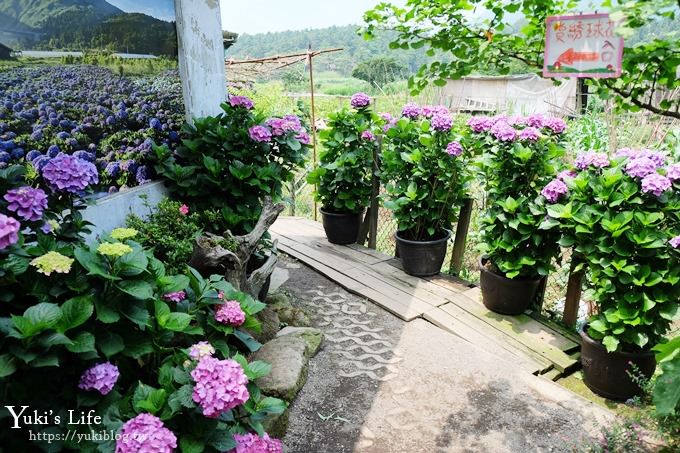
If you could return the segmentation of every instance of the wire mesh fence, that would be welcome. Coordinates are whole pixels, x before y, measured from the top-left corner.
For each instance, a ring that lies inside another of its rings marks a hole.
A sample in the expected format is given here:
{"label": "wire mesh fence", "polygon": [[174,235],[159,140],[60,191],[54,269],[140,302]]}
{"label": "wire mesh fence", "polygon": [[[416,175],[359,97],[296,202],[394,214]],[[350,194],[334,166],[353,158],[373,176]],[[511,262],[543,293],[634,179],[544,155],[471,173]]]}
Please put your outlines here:
{"label": "wire mesh fence", "polygon": [[[473,205],[469,229],[464,251],[462,266],[458,277],[473,284],[479,284],[479,253],[478,249],[481,240],[480,227],[480,219],[484,209],[484,194],[480,187],[472,189]],[[555,269],[547,278],[543,307],[544,314],[552,318],[560,319],[565,298],[570,266],[570,249],[563,249],[561,254],[555,262]],[[314,208],[313,187],[307,184],[302,176],[286,187],[285,198],[288,205],[286,214],[321,221],[320,212],[314,217]],[[395,255],[396,247],[395,234],[398,228],[397,222],[389,210],[381,206],[378,213],[378,219],[376,249],[380,252],[391,256]],[[454,236],[447,245],[447,252],[442,270],[443,273],[452,274],[451,263]],[[453,224],[452,231],[455,232],[457,225]]]}

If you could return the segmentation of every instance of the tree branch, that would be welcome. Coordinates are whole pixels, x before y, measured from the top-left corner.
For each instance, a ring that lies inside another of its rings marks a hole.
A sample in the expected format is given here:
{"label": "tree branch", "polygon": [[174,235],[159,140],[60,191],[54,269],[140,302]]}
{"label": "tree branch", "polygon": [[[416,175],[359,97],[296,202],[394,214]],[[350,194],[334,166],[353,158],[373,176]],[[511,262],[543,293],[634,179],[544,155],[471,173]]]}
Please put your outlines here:
{"label": "tree branch", "polygon": [[624,90],[616,87],[606,82],[604,82],[605,85],[620,96],[624,98],[630,99],[631,103],[639,107],[660,115],[680,119],[680,112],[662,109],[655,106],[650,103],[645,103],[636,98],[631,95],[631,93]]}

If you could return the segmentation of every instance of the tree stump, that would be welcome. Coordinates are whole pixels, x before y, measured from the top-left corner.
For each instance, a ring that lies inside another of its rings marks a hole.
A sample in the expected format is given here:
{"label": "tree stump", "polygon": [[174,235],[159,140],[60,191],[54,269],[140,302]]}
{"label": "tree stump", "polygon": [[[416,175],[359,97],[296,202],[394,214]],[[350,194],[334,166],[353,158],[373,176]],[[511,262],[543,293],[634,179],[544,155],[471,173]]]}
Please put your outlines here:
{"label": "tree stump", "polygon": [[262,237],[284,209],[284,203],[273,203],[270,197],[265,197],[262,212],[255,226],[251,232],[245,235],[235,236],[228,229],[222,236],[206,232],[195,240],[193,251],[189,264],[205,277],[216,274],[221,275],[237,289],[248,294],[257,299],[258,294],[276,266],[278,260],[276,252],[277,241],[274,241],[271,253],[262,266],[254,270],[248,275],[247,266],[251,257]]}

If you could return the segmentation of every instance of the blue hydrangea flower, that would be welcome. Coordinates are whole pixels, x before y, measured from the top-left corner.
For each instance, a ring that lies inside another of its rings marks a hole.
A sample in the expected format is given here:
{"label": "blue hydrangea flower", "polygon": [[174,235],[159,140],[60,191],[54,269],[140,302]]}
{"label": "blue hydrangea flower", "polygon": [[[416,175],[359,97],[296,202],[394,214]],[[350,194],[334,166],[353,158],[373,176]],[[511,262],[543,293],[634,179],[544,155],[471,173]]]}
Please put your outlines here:
{"label": "blue hydrangea flower", "polygon": [[61,151],[61,150],[58,145],[52,145],[48,148],[47,155],[51,158],[53,158],[57,156]]}

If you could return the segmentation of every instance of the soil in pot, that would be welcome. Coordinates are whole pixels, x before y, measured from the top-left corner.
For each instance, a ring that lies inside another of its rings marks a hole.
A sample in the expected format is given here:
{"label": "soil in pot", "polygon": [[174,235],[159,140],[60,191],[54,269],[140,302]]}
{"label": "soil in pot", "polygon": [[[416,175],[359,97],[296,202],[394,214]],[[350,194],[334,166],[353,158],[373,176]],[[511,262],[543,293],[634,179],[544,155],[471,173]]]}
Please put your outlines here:
{"label": "soil in pot", "polygon": [[435,275],[439,273],[446,255],[447,243],[451,235],[451,231],[445,230],[432,238],[431,240],[423,241],[410,240],[407,232],[396,232],[396,239],[398,256],[401,260],[403,269],[407,274],[422,277]]}
{"label": "soil in pot", "polygon": [[518,315],[524,312],[531,304],[535,299],[538,293],[543,277],[509,279],[495,271],[488,259],[482,257],[479,262],[480,272],[480,283],[483,301],[484,305],[490,310],[501,314],[514,315]]}
{"label": "soil in pot", "polygon": [[321,210],[323,226],[329,242],[340,245],[345,245],[355,243],[357,239],[362,221],[363,217],[363,211],[357,213],[337,212],[323,208]]}
{"label": "soil in pot", "polygon": [[581,357],[583,368],[584,381],[588,388],[599,395],[613,400],[624,401],[637,396],[641,396],[643,391],[638,384],[631,379],[629,372],[636,376],[640,374],[647,379],[651,378],[656,368],[656,361],[653,352],[644,350],[608,352],[602,343],[591,338],[587,333],[587,325],[579,332],[582,340]]}

